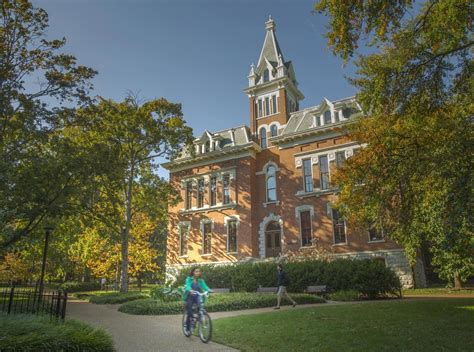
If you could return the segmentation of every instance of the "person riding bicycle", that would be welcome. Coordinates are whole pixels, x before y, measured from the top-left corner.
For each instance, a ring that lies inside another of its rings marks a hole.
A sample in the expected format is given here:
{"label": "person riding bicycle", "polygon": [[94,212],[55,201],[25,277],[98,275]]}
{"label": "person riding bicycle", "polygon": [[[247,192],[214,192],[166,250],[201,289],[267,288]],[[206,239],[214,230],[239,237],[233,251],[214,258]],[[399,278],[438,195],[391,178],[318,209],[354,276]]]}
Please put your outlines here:
{"label": "person riding bicycle", "polygon": [[184,293],[183,291],[182,301],[185,302],[187,314],[186,324],[186,328],[189,332],[192,315],[193,315],[192,310],[193,305],[200,305],[200,299],[199,295],[193,294],[194,292],[205,293],[210,292],[209,288],[201,277],[202,273],[201,269],[198,267],[191,268],[190,275],[186,278],[185,282]]}

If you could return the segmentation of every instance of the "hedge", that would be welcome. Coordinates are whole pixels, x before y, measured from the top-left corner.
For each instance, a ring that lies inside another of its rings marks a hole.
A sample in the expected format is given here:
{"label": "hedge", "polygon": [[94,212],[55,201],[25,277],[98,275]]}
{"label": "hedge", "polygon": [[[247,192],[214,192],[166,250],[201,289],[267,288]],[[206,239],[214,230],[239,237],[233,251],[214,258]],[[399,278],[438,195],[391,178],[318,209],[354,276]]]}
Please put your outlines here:
{"label": "hedge", "polygon": [[[276,306],[276,294],[252,293],[229,293],[227,294],[219,294],[211,295],[205,305],[207,312],[213,312],[228,311],[269,307]],[[169,302],[164,302],[149,298],[151,299],[142,299],[128,302],[119,307],[119,311],[130,314],[141,315],[156,315],[179,314],[183,313],[183,304],[181,301]],[[324,299],[313,295],[305,294],[295,294],[291,297],[299,304],[304,304],[325,303]],[[282,305],[291,304],[285,300],[282,300]]]}
{"label": "hedge", "polygon": [[[138,292],[130,292],[126,293],[114,292],[107,293],[103,293],[91,296],[89,299],[89,303],[100,304],[119,304],[135,300],[149,297],[147,294]],[[79,299],[82,296],[78,295],[78,296]]]}
{"label": "hedge", "polygon": [[[308,261],[287,263],[284,267],[290,279],[288,290],[292,292],[304,292],[309,285],[327,285],[331,291],[354,290],[369,298],[374,298],[391,294],[399,294],[401,286],[399,279],[393,271],[378,261],[368,259],[362,260],[339,259],[332,261]],[[230,265],[202,265],[203,276],[210,288],[230,288],[236,292],[254,292],[259,286],[266,287],[276,286],[276,262],[249,262]],[[189,268],[181,270],[177,278],[176,285],[182,285],[189,272]]]}
{"label": "hedge", "polygon": [[99,283],[95,282],[77,282],[71,281],[73,282],[67,282],[60,284],[59,288],[64,290],[68,292],[79,292],[92,291],[99,290],[101,287]]}
{"label": "hedge", "polygon": [[63,323],[59,322],[50,321],[49,317],[40,317],[32,315],[4,315],[0,314],[0,351],[36,351],[40,352],[59,351],[76,351],[105,352],[114,351],[113,342],[110,336],[104,331],[100,329],[94,328],[84,323],[72,320],[67,320]]}

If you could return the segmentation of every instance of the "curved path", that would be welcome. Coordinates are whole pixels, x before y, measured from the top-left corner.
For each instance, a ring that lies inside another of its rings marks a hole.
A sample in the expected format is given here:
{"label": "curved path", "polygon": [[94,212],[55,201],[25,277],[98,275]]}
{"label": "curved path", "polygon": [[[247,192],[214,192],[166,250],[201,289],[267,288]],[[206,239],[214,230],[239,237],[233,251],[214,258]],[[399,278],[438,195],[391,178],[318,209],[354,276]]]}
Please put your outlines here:
{"label": "curved path", "polygon": [[207,344],[203,344],[198,337],[187,338],[182,334],[181,327],[181,316],[174,315],[166,316],[145,316],[133,315],[122,313],[117,310],[118,305],[97,305],[89,303],[85,301],[71,300],[67,306],[67,318],[80,320],[88,323],[94,326],[102,328],[111,334],[118,352],[185,351],[237,351],[226,346],[211,342]]}

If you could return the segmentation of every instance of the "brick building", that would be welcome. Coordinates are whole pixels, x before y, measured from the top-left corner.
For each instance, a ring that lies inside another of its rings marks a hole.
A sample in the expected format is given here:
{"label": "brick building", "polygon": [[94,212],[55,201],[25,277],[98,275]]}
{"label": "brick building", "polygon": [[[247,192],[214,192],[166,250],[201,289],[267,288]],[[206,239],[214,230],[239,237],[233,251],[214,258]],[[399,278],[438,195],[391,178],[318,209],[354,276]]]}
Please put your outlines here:
{"label": "brick building", "polygon": [[323,98],[319,105],[300,110],[299,103],[304,97],[298,86],[292,62],[285,60],[276,38],[274,21],[270,18],[266,23],[266,35],[257,66],[252,66],[248,77],[249,85],[244,91],[249,96],[250,124],[214,132],[206,131],[194,141],[195,155],[184,155],[164,165],[170,172],[170,181],[175,188],[181,190],[182,202],[169,209],[169,226],[167,264],[168,269],[199,263],[223,263],[277,257],[288,251],[296,251],[316,244],[337,256],[380,259],[397,272],[406,286],[413,285],[412,271],[406,259],[403,248],[374,230],[354,232],[331,206],[337,196],[337,189],[331,182],[331,172],[364,146],[344,136],[344,126],[361,110],[353,97],[332,101]]}

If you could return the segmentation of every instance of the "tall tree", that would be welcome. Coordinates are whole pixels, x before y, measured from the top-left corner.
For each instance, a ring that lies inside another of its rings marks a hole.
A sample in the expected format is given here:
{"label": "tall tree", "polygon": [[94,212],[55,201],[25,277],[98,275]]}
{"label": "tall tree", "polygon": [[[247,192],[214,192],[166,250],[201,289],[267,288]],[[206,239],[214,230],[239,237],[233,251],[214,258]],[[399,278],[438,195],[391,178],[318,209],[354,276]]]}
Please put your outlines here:
{"label": "tall tree", "polygon": [[0,204],[0,248],[5,248],[37,228],[45,217],[62,213],[70,195],[74,188],[82,182],[87,173],[84,166],[78,167],[77,160],[73,160],[67,143],[58,132],[60,128],[59,122],[67,115],[71,115],[73,110],[64,106],[78,104],[83,105],[90,102],[88,95],[92,87],[91,80],[96,73],[94,70],[77,64],[75,57],[61,52],[66,40],[47,40],[45,33],[48,27],[48,15],[44,10],[34,7],[28,0],[0,0]]}
{"label": "tall tree", "polygon": [[[129,244],[130,232],[135,214],[142,213],[156,217],[166,210],[157,206],[159,199],[167,201],[171,194],[169,185],[156,175],[159,159],[173,158],[192,143],[192,129],[187,127],[182,115],[180,104],[171,103],[164,99],[156,99],[142,104],[132,96],[119,103],[102,99],[99,104],[83,110],[79,114],[84,124],[90,127],[90,133],[84,137],[82,131],[78,134],[89,143],[103,145],[111,151],[111,156],[108,173],[96,178],[96,198],[98,202],[89,203],[89,215],[109,225],[111,230],[120,235],[121,241],[121,292],[127,292],[128,288]],[[98,213],[94,207],[99,204],[103,209]]]}
{"label": "tall tree", "polygon": [[362,43],[372,46],[372,54],[361,55],[354,61],[358,69],[357,76],[351,80],[359,89],[358,100],[366,114],[354,123],[348,134],[368,146],[351,159],[338,175],[341,190],[340,207],[353,222],[365,226],[376,226],[405,247],[413,264],[422,243],[428,243],[435,264],[441,277],[459,286],[463,280],[474,274],[473,199],[473,147],[474,143],[473,120],[474,113],[472,76],[473,62],[473,4],[467,0],[452,0],[416,2],[409,0],[391,1],[344,1],[322,0],[315,6],[317,10],[330,16],[328,42],[334,53],[349,61]]}

